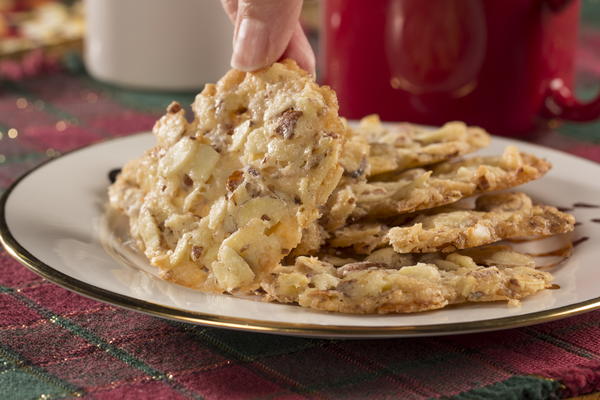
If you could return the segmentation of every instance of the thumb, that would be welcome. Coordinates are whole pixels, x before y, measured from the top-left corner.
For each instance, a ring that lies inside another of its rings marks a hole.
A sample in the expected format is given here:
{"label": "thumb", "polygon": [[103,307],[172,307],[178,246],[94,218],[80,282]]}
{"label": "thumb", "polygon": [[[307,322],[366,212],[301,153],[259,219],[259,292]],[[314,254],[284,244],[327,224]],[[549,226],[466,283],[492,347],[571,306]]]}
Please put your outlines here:
{"label": "thumb", "polygon": [[232,67],[244,71],[252,71],[268,65],[278,60],[282,55],[290,42],[300,15],[302,0],[239,0],[235,24],[233,53],[231,61]]}

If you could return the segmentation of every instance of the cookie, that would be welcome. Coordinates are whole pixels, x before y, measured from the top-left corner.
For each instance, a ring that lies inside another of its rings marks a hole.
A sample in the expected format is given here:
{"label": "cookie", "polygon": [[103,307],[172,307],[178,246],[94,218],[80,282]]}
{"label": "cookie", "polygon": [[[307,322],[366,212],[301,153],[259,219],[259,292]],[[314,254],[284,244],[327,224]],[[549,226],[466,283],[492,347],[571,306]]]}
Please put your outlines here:
{"label": "cookie", "polygon": [[532,205],[531,199],[523,193],[498,193],[479,196],[474,210],[458,210],[443,211],[429,215],[419,215],[412,221],[410,226],[396,227],[391,228],[386,236],[387,241],[392,245],[395,251],[400,253],[429,252],[451,252],[457,249],[464,249],[483,245],[506,239],[549,236],[569,232],[574,229],[575,219],[569,214],[559,211],[554,207],[543,205]]}
{"label": "cookie", "polygon": [[542,177],[551,167],[547,161],[526,153],[521,153],[515,146],[508,146],[501,156],[473,157],[465,160],[444,162],[436,166],[433,170],[415,169],[408,170],[393,177],[389,181],[361,182],[337,188],[328,203],[330,208],[325,212],[324,225],[329,232],[345,225],[349,219],[355,221],[365,217],[374,218],[385,218],[454,203],[465,197],[490,191],[507,189]]}
{"label": "cookie", "polygon": [[368,141],[370,149],[368,161],[370,166],[369,175],[376,175],[434,164],[481,149],[490,144],[490,136],[483,129],[476,127],[468,127],[462,122],[450,122],[437,129],[428,129],[405,123],[383,126],[377,115],[370,115],[362,119],[355,131]]}
{"label": "cookie", "polygon": [[569,232],[573,230],[575,220],[571,215],[561,212],[554,207],[543,205],[532,205],[531,199],[522,193],[501,193],[480,196],[476,201],[475,209],[470,209],[451,206],[438,208],[408,215],[403,219],[407,221],[400,226],[388,227],[392,221],[374,221],[351,224],[330,233],[327,245],[334,248],[351,248],[355,254],[371,254],[374,250],[391,244],[398,253],[413,253],[442,251],[446,252],[483,245],[506,239],[529,237],[542,237]]}
{"label": "cookie", "polygon": [[[471,302],[506,301],[512,304],[518,304],[519,300],[550,287],[553,278],[550,273],[534,269],[529,256],[500,247],[487,250],[487,259],[493,259],[495,253],[503,253],[498,258],[506,260],[512,258],[523,261],[522,265],[513,265],[521,262],[513,262],[508,265],[486,265],[467,255],[456,253],[426,257],[394,255],[400,259],[392,258],[390,249],[381,249],[371,255],[371,259],[346,263],[336,267],[332,263],[312,257],[298,257],[294,265],[279,267],[275,269],[270,283],[263,285],[268,299],[286,303],[296,303],[301,306],[321,310],[355,314],[378,313],[408,313],[439,309],[451,304]],[[374,257],[385,250],[389,254],[381,256],[379,260]]]}
{"label": "cookie", "polygon": [[129,216],[132,234],[152,264],[159,267],[164,278],[190,287],[217,292],[252,293],[279,262],[299,244],[303,233],[320,215],[320,210],[338,183],[344,171],[339,162],[340,152],[346,133],[345,125],[339,117],[336,96],[328,87],[321,87],[292,61],[288,60],[252,73],[231,70],[216,85],[208,84],[197,97],[192,107],[196,119],[188,124],[179,105],[171,104],[167,114],[154,127],[158,145],[139,159],[127,164],[110,191],[111,204]]}

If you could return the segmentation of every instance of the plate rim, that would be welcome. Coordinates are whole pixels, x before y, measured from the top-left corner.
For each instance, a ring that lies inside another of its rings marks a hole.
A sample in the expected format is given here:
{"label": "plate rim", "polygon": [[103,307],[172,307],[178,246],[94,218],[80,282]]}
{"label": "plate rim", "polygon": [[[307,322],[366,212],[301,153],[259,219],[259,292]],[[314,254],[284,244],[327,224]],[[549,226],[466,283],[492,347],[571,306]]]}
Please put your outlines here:
{"label": "plate rim", "polygon": [[[473,333],[508,329],[548,322],[600,309],[600,296],[581,302],[556,308],[519,315],[465,322],[420,325],[354,326],[310,324],[258,320],[247,318],[229,317],[220,315],[194,311],[159,304],[114,292],[74,278],[55,269],[37,258],[32,254],[14,238],[6,220],[6,205],[11,194],[21,182],[34,172],[53,162],[80,151],[111,142],[149,134],[149,130],[135,134],[104,140],[63,153],[58,157],[48,159],[23,174],[10,185],[0,198],[0,242],[11,257],[36,274],[61,287],[89,298],[122,308],[154,316],[177,321],[218,328],[234,329],[252,332],[293,335],[306,337],[341,338],[438,336],[444,335]],[[549,150],[598,166],[589,160],[555,149],[509,138],[501,139],[542,148],[545,151]]]}

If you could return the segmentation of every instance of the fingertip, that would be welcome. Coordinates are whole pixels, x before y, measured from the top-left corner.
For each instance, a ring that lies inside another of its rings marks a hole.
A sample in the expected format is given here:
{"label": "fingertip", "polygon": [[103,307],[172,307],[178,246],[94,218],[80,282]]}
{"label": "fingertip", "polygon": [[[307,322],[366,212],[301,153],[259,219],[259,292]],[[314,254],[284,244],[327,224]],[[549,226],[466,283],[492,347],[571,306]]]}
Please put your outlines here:
{"label": "fingertip", "polygon": [[298,23],[287,48],[282,57],[283,58],[290,58],[295,60],[299,66],[314,76],[316,75],[316,60],[314,52],[299,22]]}
{"label": "fingertip", "polygon": [[309,58],[296,60],[299,66],[310,74],[314,77],[316,77],[316,63],[313,55],[312,59]]}
{"label": "fingertip", "polygon": [[306,63],[304,69],[310,73],[312,75],[316,77],[316,59],[314,53],[311,48],[311,51],[307,54],[307,58]]}

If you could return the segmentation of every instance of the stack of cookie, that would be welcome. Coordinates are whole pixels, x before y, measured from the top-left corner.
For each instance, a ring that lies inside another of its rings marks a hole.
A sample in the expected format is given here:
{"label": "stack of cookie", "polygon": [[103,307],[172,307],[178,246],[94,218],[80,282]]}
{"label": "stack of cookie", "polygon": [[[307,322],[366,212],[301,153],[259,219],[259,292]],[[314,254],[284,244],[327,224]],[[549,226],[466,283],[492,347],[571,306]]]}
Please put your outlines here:
{"label": "stack of cookie", "polygon": [[[349,152],[344,146],[341,162],[345,169],[342,179],[329,199],[321,218],[305,231],[302,242],[291,255],[312,255],[317,257],[287,257],[288,266],[277,268],[277,279],[265,289],[275,300],[296,302],[312,308],[353,313],[413,312],[439,308],[451,303],[504,300],[513,303],[550,285],[552,278],[549,273],[536,270],[534,259],[507,246],[488,245],[504,239],[543,237],[572,231],[575,222],[572,216],[547,205],[533,205],[527,194],[515,192],[486,193],[510,188],[542,177],[551,167],[548,162],[509,146],[500,156],[455,158],[489,145],[490,136],[480,129],[469,127],[459,122],[451,122],[436,130],[425,129],[407,124],[396,124],[388,129],[374,115],[363,119],[355,129],[349,128]],[[338,279],[335,287],[319,285],[323,272]]]}
{"label": "stack of cookie", "polygon": [[[455,121],[433,131],[408,125],[396,125],[388,129],[373,115],[351,128],[338,114],[334,92],[317,84],[290,60],[254,73],[231,71],[215,85],[207,85],[194,103],[195,120],[188,123],[180,106],[174,103],[156,125],[157,146],[138,159],[128,163],[110,191],[111,205],[129,216],[131,234],[152,264],[160,269],[162,278],[204,291],[244,295],[255,294],[264,299],[323,310],[353,313],[415,312],[440,308],[453,303],[504,300],[512,303],[551,286],[552,276],[535,268],[534,258],[505,246],[489,245],[504,239],[553,235],[573,230],[574,218],[550,206],[535,205],[525,193],[489,192],[507,189],[541,177],[551,168],[549,163],[510,146],[499,156],[456,159],[490,144],[489,134]],[[461,199],[478,195],[473,203]]]}

